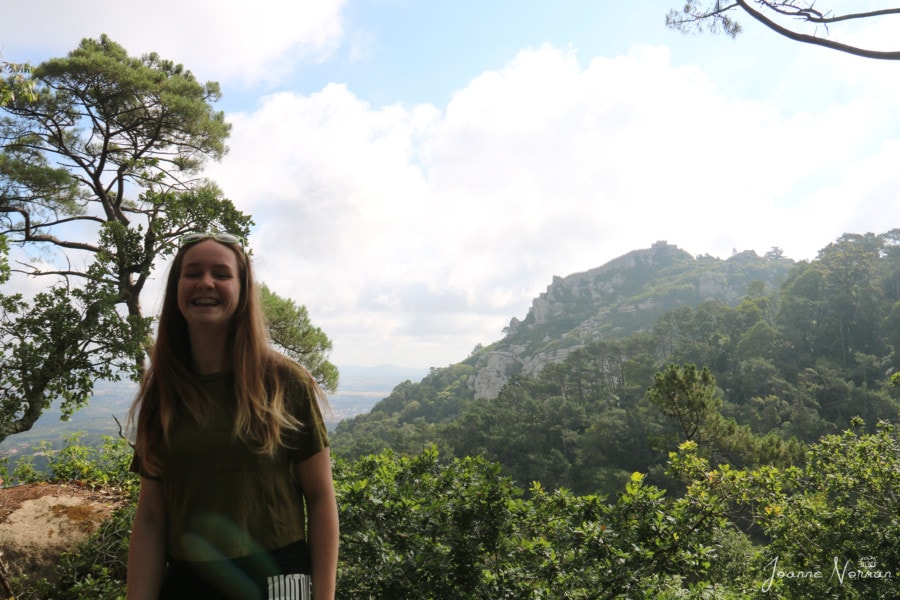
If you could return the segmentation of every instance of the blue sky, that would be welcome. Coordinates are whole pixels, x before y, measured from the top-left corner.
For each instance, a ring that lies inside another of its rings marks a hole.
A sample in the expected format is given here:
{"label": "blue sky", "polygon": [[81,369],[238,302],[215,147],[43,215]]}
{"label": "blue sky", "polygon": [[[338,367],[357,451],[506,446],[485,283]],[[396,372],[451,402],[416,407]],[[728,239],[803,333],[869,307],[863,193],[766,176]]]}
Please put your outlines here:
{"label": "blue sky", "polygon": [[[900,64],[865,60],[784,40],[744,17],[742,36],[684,35],[664,28],[664,15],[678,0],[594,1],[258,0],[253,3],[225,0],[159,1],[142,5],[105,0],[5,2],[0,30],[0,52],[6,60],[36,62],[67,53],[83,38],[107,33],[134,55],[152,51],[183,64],[200,79],[219,81],[225,96],[219,105],[233,125],[229,156],[207,170],[239,208],[253,215],[257,225],[251,240],[260,277],[277,292],[307,306],[313,321],[333,339],[336,364],[440,367],[464,359],[475,345],[495,342],[512,317],[520,318],[553,278],[592,268],[663,239],[696,255],[730,256],[734,250],[764,252],[777,245],[791,258],[807,259],[843,233],[883,232],[899,226]],[[896,40],[900,17],[833,33],[873,42]],[[890,3],[859,0],[834,0],[829,7],[859,10]],[[145,306],[153,306],[159,291],[151,288]]]}

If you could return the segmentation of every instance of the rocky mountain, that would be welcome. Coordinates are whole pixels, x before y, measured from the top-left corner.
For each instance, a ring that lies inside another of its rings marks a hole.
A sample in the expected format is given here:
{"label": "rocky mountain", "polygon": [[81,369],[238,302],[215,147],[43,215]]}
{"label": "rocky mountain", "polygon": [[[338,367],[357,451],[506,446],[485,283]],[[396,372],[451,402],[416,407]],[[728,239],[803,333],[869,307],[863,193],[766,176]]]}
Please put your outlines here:
{"label": "rocky mountain", "polygon": [[564,277],[555,276],[545,292],[536,297],[524,319],[513,318],[501,340],[476,352],[466,362],[474,366],[475,372],[468,383],[478,398],[495,398],[505,383],[515,374],[535,375],[547,364],[564,360],[570,353],[593,342],[612,337],[623,337],[649,329],[665,313],[683,306],[696,306],[706,301],[714,300],[736,305],[746,296],[751,286],[757,286],[763,294],[776,289],[795,263],[775,249],[762,258],[752,251],[737,253],[725,260],[709,256],[696,257],[674,245],[661,240],[650,248],[632,251],[598,268]]}
{"label": "rocky mountain", "polygon": [[470,401],[496,398],[506,383],[515,375],[536,376],[546,365],[563,361],[575,351],[600,341],[629,338],[639,333],[652,331],[662,316],[682,308],[689,309],[711,300],[737,307],[745,298],[773,295],[797,264],[775,249],[760,258],[754,251],[736,253],[727,259],[693,255],[662,240],[645,249],[632,251],[595,269],[562,277],[554,277],[546,291],[535,298],[526,316],[512,319],[500,340],[477,349],[459,363],[431,370],[421,381],[402,383],[368,412],[338,423],[332,437],[334,451],[351,458],[390,448],[399,451],[419,447],[430,438],[430,427],[453,422]]}

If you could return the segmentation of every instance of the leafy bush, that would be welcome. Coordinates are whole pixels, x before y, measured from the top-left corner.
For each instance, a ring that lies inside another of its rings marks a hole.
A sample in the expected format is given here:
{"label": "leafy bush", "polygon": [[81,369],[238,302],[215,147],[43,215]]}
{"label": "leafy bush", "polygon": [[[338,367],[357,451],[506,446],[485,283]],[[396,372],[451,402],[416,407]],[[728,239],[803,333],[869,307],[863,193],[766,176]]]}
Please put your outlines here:
{"label": "leafy bush", "polygon": [[[683,484],[677,496],[649,484],[646,476],[635,472],[615,498],[576,494],[564,489],[548,490],[535,482],[526,493],[500,474],[499,466],[482,458],[442,459],[434,445],[409,458],[386,452],[352,461],[336,460],[335,477],[341,523],[341,550],[337,585],[342,599],[392,598],[396,600],[650,598],[680,599],[799,598],[839,597],[868,599],[890,597],[900,561],[900,506],[894,492],[900,485],[900,440],[894,427],[882,423],[874,434],[865,432],[857,419],[855,429],[823,438],[810,448],[804,465],[786,468],[767,466],[738,470],[725,463],[713,467],[694,442],[686,442],[669,456],[668,475]],[[74,552],[63,555],[56,570],[59,581],[15,581],[18,599],[113,600],[123,597],[130,529],[135,506],[133,501],[116,512]],[[94,470],[120,469],[106,474],[106,482],[130,478],[120,450],[73,449],[53,455],[53,472],[102,479]],[[831,570],[836,559],[853,574],[837,576]],[[820,579],[799,578],[798,572],[822,571]],[[91,456],[99,458],[103,468],[90,463]]]}
{"label": "leafy bush", "polygon": [[[43,481],[54,482],[75,482],[97,488],[107,488],[112,487],[123,490],[130,498],[136,495],[139,485],[139,478],[128,470],[132,459],[132,448],[126,440],[109,436],[102,436],[100,446],[83,445],[84,432],[75,432],[65,437],[63,448],[57,450],[48,442],[44,441],[35,446],[31,455],[20,458],[17,462],[12,474],[13,483],[31,483]],[[45,457],[47,461],[47,469],[38,469],[35,465],[35,456]]]}

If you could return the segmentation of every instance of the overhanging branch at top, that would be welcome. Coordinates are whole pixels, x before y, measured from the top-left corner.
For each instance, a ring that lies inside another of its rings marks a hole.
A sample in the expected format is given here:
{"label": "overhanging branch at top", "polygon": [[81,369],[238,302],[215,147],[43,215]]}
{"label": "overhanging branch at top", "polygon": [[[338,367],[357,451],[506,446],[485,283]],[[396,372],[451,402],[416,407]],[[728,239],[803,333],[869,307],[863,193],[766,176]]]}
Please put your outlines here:
{"label": "overhanging branch at top", "polygon": [[824,26],[841,22],[881,18],[900,14],[900,7],[835,15],[830,11],[822,11],[816,8],[814,3],[798,0],[788,0],[776,2],[767,0],[738,0],[725,4],[718,0],[702,3],[697,0],[688,0],[681,11],[673,9],[666,15],[666,25],[683,32],[706,29],[714,33],[721,31],[734,38],[741,30],[741,26],[728,13],[736,9],[740,9],[773,31],[791,40],[823,47],[861,57],[882,60],[900,60],[900,50],[877,50],[845,43],[795,30],[776,21],[777,16],[793,18],[805,23]]}

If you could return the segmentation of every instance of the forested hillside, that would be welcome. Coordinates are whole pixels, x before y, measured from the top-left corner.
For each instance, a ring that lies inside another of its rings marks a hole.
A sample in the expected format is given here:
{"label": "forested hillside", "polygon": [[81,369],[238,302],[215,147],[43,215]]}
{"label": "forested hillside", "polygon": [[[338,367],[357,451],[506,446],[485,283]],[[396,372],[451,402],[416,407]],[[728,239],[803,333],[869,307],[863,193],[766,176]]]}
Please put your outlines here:
{"label": "forested hillside", "polygon": [[[479,455],[502,464],[503,472],[524,487],[537,480],[550,489],[563,486],[578,493],[616,493],[635,471],[650,473],[650,481],[665,488],[671,484],[662,473],[668,454],[686,440],[697,442],[700,454],[714,463],[740,467],[799,464],[806,445],[849,428],[852,419],[859,416],[871,433],[879,421],[897,422],[900,393],[888,380],[900,365],[900,229],[881,234],[846,234],[820,251],[815,260],[794,263],[775,249],[763,258],[747,252],[723,261],[709,257],[695,257],[664,243],[625,256],[597,270],[554,281],[522,321],[513,320],[505,338],[446,368],[434,369],[420,383],[404,382],[368,414],[339,424],[333,440],[335,453],[350,459],[387,449],[414,455],[430,442],[453,457]],[[495,396],[477,391],[488,370],[493,378],[506,378]]]}
{"label": "forested hillside", "polygon": [[[896,425],[900,393],[900,229],[881,235],[844,235],[808,263],[791,263],[778,283],[762,278],[744,281],[740,297],[704,298],[689,293],[693,263],[709,274],[714,258],[693,259],[665,248],[676,260],[664,267],[659,260],[632,289],[637,296],[645,286],[680,292],[646,297],[641,306],[669,307],[643,327],[633,320],[627,333],[609,320],[595,340],[585,324],[606,308],[584,306],[579,332],[565,357],[532,374],[512,373],[496,397],[477,396],[474,384],[483,357],[510,349],[510,338],[528,330],[528,318],[503,340],[445,369],[434,369],[419,383],[403,382],[369,414],[342,423],[334,437],[336,490],[342,526],[338,586],[345,598],[556,598],[875,599],[895,597],[900,565],[900,442]],[[17,597],[110,600],[122,597],[133,500],[74,553],[63,556],[56,570],[58,581],[13,579]],[[76,446],[49,453],[51,479],[136,489],[136,475],[127,472],[131,451],[125,440],[109,440],[113,448],[101,451]],[[590,275],[628,281],[630,259],[651,254],[638,254]],[[741,255],[742,265],[785,264],[775,253],[766,258]],[[545,296],[549,305],[559,304],[560,290],[574,280],[557,280]],[[23,482],[39,475],[25,462],[11,475]],[[534,337],[536,347],[548,348],[554,340]],[[668,270],[682,282],[677,285],[662,275]],[[734,262],[719,267],[741,272]],[[516,348],[523,365],[530,358]]]}

